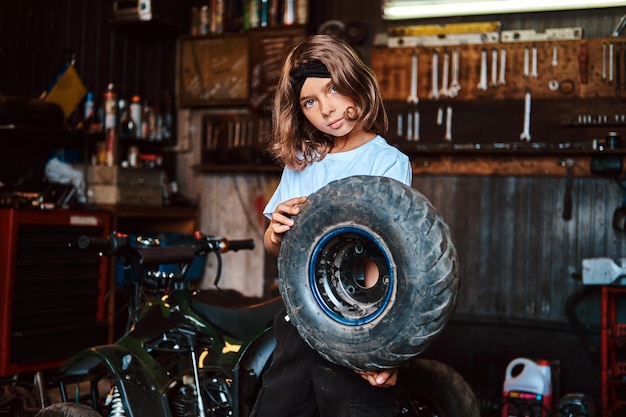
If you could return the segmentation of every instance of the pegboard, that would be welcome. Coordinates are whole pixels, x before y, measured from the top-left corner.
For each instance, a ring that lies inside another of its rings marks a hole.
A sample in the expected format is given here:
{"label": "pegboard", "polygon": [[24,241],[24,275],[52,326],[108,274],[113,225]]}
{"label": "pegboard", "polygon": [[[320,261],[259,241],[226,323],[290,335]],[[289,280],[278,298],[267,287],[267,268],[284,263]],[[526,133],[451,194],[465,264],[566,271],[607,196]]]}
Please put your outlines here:
{"label": "pegboard", "polygon": [[[417,99],[422,100],[455,100],[466,101],[480,99],[522,99],[528,90],[534,98],[612,98],[626,96],[626,42],[617,37],[574,40],[560,40],[453,45],[433,47],[377,47],[372,51],[371,66],[379,79],[385,101],[407,101],[411,93],[413,56],[417,56]],[[458,80],[460,87],[456,95],[451,96],[443,85],[447,77],[448,87],[454,78],[453,69],[454,54],[458,54]],[[433,77],[435,66],[437,77]]]}

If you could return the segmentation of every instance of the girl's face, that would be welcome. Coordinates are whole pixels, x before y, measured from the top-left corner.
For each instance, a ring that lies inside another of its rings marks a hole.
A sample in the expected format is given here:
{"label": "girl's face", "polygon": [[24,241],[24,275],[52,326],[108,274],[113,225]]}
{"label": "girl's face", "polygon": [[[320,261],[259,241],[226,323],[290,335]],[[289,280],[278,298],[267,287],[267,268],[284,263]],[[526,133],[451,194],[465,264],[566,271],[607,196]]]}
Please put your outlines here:
{"label": "girl's face", "polygon": [[347,119],[343,116],[354,113],[355,104],[353,100],[339,93],[330,78],[321,78],[309,77],[305,81],[302,87],[300,95],[300,106],[304,115],[311,124],[323,133],[336,137],[343,137],[351,133],[355,125],[355,121]]}

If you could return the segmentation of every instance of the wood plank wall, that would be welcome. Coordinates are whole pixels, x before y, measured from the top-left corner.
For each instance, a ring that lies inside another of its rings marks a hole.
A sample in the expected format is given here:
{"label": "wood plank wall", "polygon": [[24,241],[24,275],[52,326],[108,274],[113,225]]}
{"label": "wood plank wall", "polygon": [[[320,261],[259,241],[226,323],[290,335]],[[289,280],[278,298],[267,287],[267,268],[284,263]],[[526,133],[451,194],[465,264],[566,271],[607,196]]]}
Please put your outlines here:
{"label": "wood plank wall", "polygon": [[[435,176],[422,175],[414,177],[413,186],[429,198],[444,216],[449,224],[459,253],[462,287],[457,313],[463,315],[496,318],[501,321],[522,320],[565,322],[565,306],[568,297],[582,286],[572,276],[573,271],[580,273],[582,258],[605,256],[620,257],[626,254],[625,234],[612,228],[613,210],[621,205],[623,192],[617,182],[606,178],[576,178],[572,184],[573,209],[571,221],[562,219],[566,179],[549,177],[481,176]],[[581,318],[595,325],[599,324],[597,300],[588,300],[592,303],[582,307]]]}

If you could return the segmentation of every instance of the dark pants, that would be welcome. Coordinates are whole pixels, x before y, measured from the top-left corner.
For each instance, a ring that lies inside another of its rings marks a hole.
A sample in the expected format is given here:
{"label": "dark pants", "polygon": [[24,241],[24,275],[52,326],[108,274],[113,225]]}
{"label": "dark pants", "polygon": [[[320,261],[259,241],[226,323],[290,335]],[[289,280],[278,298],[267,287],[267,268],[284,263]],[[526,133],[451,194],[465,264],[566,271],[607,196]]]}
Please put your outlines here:
{"label": "dark pants", "polygon": [[398,394],[401,385],[400,377],[398,384],[391,388],[372,387],[368,382],[351,369],[328,362],[306,344],[300,337],[296,328],[284,319],[286,315],[284,311],[276,316],[274,329],[277,341],[277,345],[271,366],[264,375],[262,387],[251,415],[255,417],[309,417],[313,416],[328,417],[374,417],[393,416],[393,400]]}

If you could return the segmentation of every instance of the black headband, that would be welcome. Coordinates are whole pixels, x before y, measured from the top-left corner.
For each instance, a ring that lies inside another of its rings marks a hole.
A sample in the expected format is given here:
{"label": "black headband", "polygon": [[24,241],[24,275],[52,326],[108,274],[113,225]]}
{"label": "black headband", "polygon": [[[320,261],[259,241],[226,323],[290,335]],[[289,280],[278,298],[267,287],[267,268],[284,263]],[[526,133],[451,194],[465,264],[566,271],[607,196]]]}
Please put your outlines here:
{"label": "black headband", "polygon": [[306,62],[300,65],[290,73],[290,80],[296,96],[296,99],[299,100],[302,87],[307,77],[322,78],[331,78],[331,75],[325,65],[321,62],[317,60],[312,61]]}

